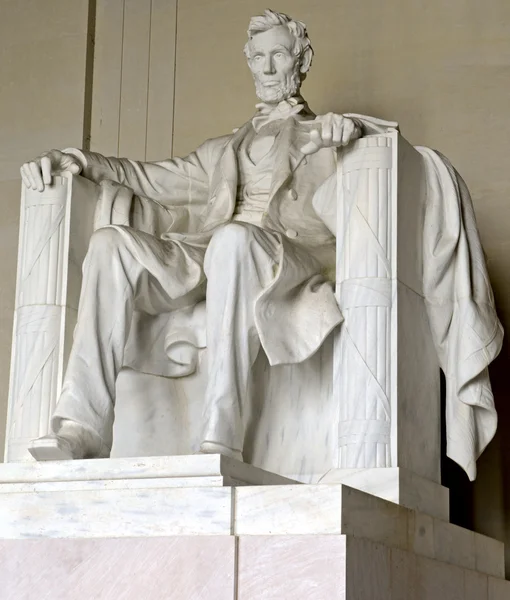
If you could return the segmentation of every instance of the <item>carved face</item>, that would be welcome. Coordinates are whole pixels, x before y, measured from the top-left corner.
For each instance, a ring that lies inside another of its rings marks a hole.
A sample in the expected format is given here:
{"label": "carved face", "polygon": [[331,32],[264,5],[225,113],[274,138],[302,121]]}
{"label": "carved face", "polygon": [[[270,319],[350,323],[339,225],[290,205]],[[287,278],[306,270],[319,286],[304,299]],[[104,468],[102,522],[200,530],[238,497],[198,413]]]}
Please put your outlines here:
{"label": "carved face", "polygon": [[248,63],[255,81],[256,91],[258,98],[267,103],[277,103],[297,94],[301,86],[300,69],[300,57],[294,54],[294,45],[295,41],[293,36],[286,27],[279,26],[255,35],[248,43],[248,52],[249,56]]}

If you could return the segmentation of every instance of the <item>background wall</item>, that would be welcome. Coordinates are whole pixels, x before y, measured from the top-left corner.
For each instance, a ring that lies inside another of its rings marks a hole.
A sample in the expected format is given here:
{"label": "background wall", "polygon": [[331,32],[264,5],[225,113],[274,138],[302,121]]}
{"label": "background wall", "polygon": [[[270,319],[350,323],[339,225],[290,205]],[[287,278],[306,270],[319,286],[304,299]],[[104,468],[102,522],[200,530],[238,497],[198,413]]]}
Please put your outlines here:
{"label": "background wall", "polygon": [[[3,258],[0,267],[0,422],[5,419],[14,291],[19,201],[18,165],[49,147],[84,146],[109,154],[149,160],[190,151],[206,138],[228,132],[254,114],[255,96],[242,51],[249,17],[267,7],[263,0],[1,0],[0,93],[0,246]],[[510,3],[506,0],[449,0],[394,0],[382,3],[378,0],[281,0],[272,6],[306,22],[316,53],[314,64],[302,91],[315,112],[358,112],[399,121],[403,134],[413,143],[437,147],[453,161],[471,189],[499,312],[506,329],[510,331],[510,200],[510,120],[507,115],[510,104]],[[510,563],[510,445],[504,438],[510,434],[509,352],[507,343],[491,372],[500,418],[500,433],[479,462],[479,478],[473,487],[449,463],[445,463],[445,479],[452,484],[454,519],[507,542]]]}

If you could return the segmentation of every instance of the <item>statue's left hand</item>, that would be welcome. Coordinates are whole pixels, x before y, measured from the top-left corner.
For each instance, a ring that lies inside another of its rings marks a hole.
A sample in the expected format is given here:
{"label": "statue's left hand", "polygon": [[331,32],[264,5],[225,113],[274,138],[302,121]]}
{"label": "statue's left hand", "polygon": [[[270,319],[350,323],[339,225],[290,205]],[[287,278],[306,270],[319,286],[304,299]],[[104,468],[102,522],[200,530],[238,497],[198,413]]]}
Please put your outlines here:
{"label": "statue's left hand", "polygon": [[308,122],[312,127],[310,134],[310,141],[301,148],[301,152],[306,155],[312,154],[325,147],[338,147],[345,146],[354,140],[361,137],[362,132],[361,127],[354,119],[333,113],[327,113],[326,115],[318,116],[312,121]]}

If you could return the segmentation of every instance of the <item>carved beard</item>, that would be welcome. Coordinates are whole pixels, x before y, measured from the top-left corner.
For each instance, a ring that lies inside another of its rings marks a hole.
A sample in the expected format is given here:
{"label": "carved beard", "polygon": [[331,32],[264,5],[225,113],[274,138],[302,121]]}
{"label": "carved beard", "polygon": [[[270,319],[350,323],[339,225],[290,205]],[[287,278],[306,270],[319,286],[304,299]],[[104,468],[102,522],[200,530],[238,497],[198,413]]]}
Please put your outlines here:
{"label": "carved beard", "polygon": [[298,60],[291,75],[291,76],[277,86],[269,87],[264,87],[259,79],[254,75],[257,96],[261,101],[272,104],[276,104],[282,101],[297,95],[301,87],[300,64]]}

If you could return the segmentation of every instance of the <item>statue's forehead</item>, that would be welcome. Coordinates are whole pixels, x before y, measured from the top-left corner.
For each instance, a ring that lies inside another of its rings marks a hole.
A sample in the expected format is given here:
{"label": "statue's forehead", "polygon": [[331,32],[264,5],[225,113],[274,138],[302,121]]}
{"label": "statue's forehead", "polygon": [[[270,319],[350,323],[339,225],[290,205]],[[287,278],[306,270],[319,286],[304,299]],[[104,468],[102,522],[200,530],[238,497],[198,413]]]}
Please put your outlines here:
{"label": "statue's forehead", "polygon": [[294,37],[286,27],[280,26],[269,29],[264,32],[258,33],[250,39],[249,44],[252,50],[267,51],[279,46],[292,50],[294,46]]}

